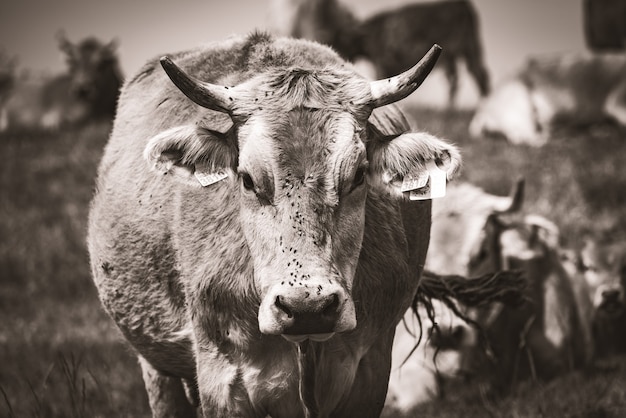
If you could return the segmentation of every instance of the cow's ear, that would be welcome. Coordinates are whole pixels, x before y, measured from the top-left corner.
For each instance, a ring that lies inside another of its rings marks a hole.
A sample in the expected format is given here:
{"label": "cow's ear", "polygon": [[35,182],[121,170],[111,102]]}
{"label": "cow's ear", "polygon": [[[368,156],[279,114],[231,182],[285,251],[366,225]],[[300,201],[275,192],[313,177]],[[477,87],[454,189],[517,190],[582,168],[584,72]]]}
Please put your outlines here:
{"label": "cow's ear", "polygon": [[370,162],[370,169],[375,181],[390,189],[393,195],[402,196],[402,186],[406,177],[427,170],[434,165],[445,172],[446,180],[452,180],[460,170],[461,158],[459,150],[453,145],[426,133],[415,133],[411,132],[395,136],[388,136],[374,135],[368,146],[368,158]]}
{"label": "cow's ear", "polygon": [[171,175],[176,180],[192,186],[207,186],[226,177],[229,172],[236,170],[237,158],[237,151],[233,141],[229,137],[229,132],[223,133],[214,131],[194,125],[185,125],[172,128],[162,132],[149,140],[144,152],[144,156],[154,171],[162,175]]}

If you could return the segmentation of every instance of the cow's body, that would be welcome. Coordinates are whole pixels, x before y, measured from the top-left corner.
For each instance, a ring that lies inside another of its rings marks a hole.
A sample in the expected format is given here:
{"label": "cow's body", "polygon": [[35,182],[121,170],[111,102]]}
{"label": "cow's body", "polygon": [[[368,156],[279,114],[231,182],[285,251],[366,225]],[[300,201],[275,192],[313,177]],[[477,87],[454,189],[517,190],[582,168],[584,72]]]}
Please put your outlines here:
{"label": "cow's body", "polygon": [[516,75],[499,86],[485,99],[481,102],[470,124],[470,133],[474,138],[489,135],[501,136],[512,143],[541,146],[546,143],[555,124],[583,125],[610,119],[626,127],[626,54],[569,53],[532,58]]}
{"label": "cow's body", "polygon": [[[389,188],[376,180],[378,171],[406,162],[378,162],[377,137],[407,131],[407,121],[391,106],[376,110],[362,130],[369,112],[351,113],[361,99],[369,97],[368,82],[350,71],[332,50],[307,41],[274,40],[260,33],[176,54],[172,57],[193,77],[224,85],[218,92],[226,92],[222,102],[198,106],[183,96],[156,63],[151,61],[123,88],[118,114],[99,172],[99,178],[90,216],[89,245],[93,274],[103,305],[139,354],[154,415],[166,415],[192,408],[183,395],[184,385],[192,401],[199,401],[205,416],[303,416],[304,409],[319,416],[376,416],[382,408],[387,386],[394,328],[414,296],[427,248],[430,223],[430,202],[416,203],[393,198]],[[338,184],[335,175],[341,177],[364,157],[362,141],[342,124],[344,120],[368,138],[368,185],[354,173],[354,191]],[[207,187],[200,187],[194,177],[203,163],[221,169],[227,177]],[[226,108],[241,86],[248,86],[229,116],[203,107]],[[405,134],[386,144],[400,144]],[[158,172],[150,171],[143,154]],[[265,176],[263,170],[272,170],[275,178]],[[451,149],[455,167],[458,155]]]}
{"label": "cow's body", "polygon": [[415,57],[421,55],[434,43],[442,45],[445,51],[440,60],[449,83],[449,103],[453,105],[458,89],[458,64],[464,61],[482,97],[489,93],[489,76],[485,66],[480,38],[478,16],[471,3],[465,0],[452,0],[410,4],[397,9],[380,12],[360,21],[346,8],[336,0],[316,0],[312,1],[292,0],[275,2],[288,16],[280,25],[282,32],[290,36],[312,39],[330,45],[346,59],[353,62],[362,59],[372,62],[378,77],[388,77],[410,68]]}
{"label": "cow's body", "polygon": [[30,76],[14,77],[12,84],[3,95],[4,99],[0,101],[0,131],[11,129],[57,129],[63,126],[79,124],[88,120],[101,118],[112,119],[114,115],[119,91],[122,81],[114,43],[104,44],[94,38],[87,38],[77,44],[73,44],[60,36],[60,48],[67,58],[69,71],[51,78]]}

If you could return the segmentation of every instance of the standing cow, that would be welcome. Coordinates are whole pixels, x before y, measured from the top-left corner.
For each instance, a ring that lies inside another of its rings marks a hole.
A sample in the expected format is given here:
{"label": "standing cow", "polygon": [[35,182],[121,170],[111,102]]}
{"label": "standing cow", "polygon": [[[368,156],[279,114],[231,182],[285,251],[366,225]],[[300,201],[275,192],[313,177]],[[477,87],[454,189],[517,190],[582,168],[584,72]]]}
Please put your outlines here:
{"label": "standing cow", "polygon": [[198,404],[206,417],[378,416],[383,406],[390,369],[393,330],[414,297],[427,249],[430,224],[430,201],[409,201],[400,191],[404,175],[423,171],[427,161],[439,160],[450,178],[461,163],[457,149],[427,134],[406,132],[410,126],[393,103],[414,92],[435,63],[437,48],[413,68],[393,78],[370,82],[355,73],[331,48],[305,40],[275,39],[261,32],[171,55],[161,60],[167,76],[156,61],[148,63],[124,86],[112,134],[101,163],[90,214],[88,240],[93,275],[103,305],[138,354],[154,416],[194,416]]}
{"label": "standing cow", "polygon": [[542,146],[547,142],[555,125],[562,124],[575,126],[601,122],[610,119],[626,127],[626,54],[565,53],[531,58],[517,74],[499,86],[486,98],[480,103],[470,123],[469,130],[472,137],[499,136],[514,144],[526,144],[532,146]]}
{"label": "standing cow", "polygon": [[449,83],[449,103],[453,105],[458,89],[458,64],[464,61],[482,96],[489,94],[489,76],[485,65],[479,33],[480,26],[477,13],[469,0],[451,0],[409,4],[400,8],[381,12],[361,21],[355,18],[350,11],[335,0],[276,0],[287,15],[280,24],[282,32],[291,36],[308,38],[330,45],[346,59],[353,62],[363,58],[373,64],[378,77],[390,77],[411,67],[414,57],[424,53],[434,43],[442,45],[445,50],[440,60]]}
{"label": "standing cow", "polygon": [[11,129],[57,129],[62,126],[78,124],[93,119],[103,118],[112,119],[115,112],[118,95],[122,80],[117,57],[115,40],[105,45],[95,38],[87,38],[77,44],[69,42],[62,32],[58,35],[59,47],[65,56],[68,64],[68,72],[52,78],[16,77],[6,95],[6,100],[0,103],[0,131]]}

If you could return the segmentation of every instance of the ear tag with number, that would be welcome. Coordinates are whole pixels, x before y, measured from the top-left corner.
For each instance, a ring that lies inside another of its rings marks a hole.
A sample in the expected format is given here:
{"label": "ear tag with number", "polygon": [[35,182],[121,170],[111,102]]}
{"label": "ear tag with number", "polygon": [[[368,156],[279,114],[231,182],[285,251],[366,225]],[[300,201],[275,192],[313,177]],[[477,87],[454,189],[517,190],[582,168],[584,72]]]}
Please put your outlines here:
{"label": "ear tag with number", "polygon": [[402,192],[409,192],[409,200],[426,200],[445,196],[447,176],[445,171],[438,167],[434,160],[429,160],[424,168],[418,171],[411,172],[404,177],[401,189]]}
{"label": "ear tag with number", "polygon": [[218,182],[228,177],[228,175],[226,171],[222,169],[216,170],[212,169],[208,164],[204,163],[198,163],[195,167],[194,175],[199,182],[204,188]]}

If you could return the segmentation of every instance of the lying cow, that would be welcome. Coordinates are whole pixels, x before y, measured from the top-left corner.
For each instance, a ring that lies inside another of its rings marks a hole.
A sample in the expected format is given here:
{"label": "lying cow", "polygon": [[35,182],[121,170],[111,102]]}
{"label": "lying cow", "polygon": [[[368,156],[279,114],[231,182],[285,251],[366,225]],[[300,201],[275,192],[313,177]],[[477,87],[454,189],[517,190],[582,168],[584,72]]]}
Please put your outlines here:
{"label": "lying cow", "polygon": [[112,134],[103,157],[90,214],[88,240],[93,276],[103,305],[138,354],[154,416],[194,416],[197,404],[205,417],[378,416],[383,406],[390,370],[393,333],[415,293],[427,250],[430,224],[430,201],[411,201],[401,191],[404,175],[420,173],[437,160],[451,178],[461,164],[457,149],[426,133],[411,133],[405,117],[391,104],[413,93],[433,66],[439,51],[434,47],[420,63],[396,77],[371,82],[356,74],[331,48],[305,40],[275,39],[261,32],[170,55],[158,61],[149,62],[124,86]]}
{"label": "lying cow", "polygon": [[429,271],[424,271],[413,306],[405,315],[402,322],[397,326],[392,353],[392,368],[384,413],[389,415],[410,413],[413,408],[419,404],[444,395],[444,377],[454,377],[458,375],[460,364],[460,355],[466,347],[471,347],[476,344],[476,334],[468,332],[468,323],[475,326],[475,323],[461,312],[460,306],[476,307],[489,305],[496,302],[518,307],[523,301],[523,293],[526,286],[525,279],[518,272],[504,271],[471,278],[454,275],[438,275]]}
{"label": "lying cow", "polygon": [[[426,269],[439,274],[469,277],[470,271],[480,273],[492,273],[502,269],[485,260],[483,246],[485,231],[491,217],[516,212],[522,207],[524,184],[520,181],[515,186],[508,197],[488,194],[477,186],[467,183],[452,184],[444,198],[433,200],[433,220],[428,254],[426,260]],[[433,399],[441,394],[441,382],[436,373],[437,366],[433,354],[439,344],[427,338],[429,325],[419,327],[412,311],[408,309],[402,322],[397,326],[393,349],[392,366],[386,410],[406,413],[419,404]],[[456,341],[456,347],[450,347],[441,354],[441,370],[444,375],[454,375],[462,371],[460,356],[462,347],[475,344],[476,335],[469,326],[444,304],[437,302],[432,320],[425,315],[423,306],[419,315],[424,325],[434,321],[441,325],[437,334],[442,338]],[[479,262],[488,264],[483,268],[476,268]]]}
{"label": "lying cow", "polygon": [[516,75],[499,86],[485,99],[480,103],[470,124],[469,130],[472,137],[500,136],[514,144],[527,144],[533,146],[543,146],[548,140],[554,126],[558,124],[575,125],[587,124],[611,119],[621,125],[626,127],[626,54],[617,54],[570,53],[531,58]]}
{"label": "lying cow", "polygon": [[0,100],[0,131],[12,129],[57,129],[63,126],[74,125],[93,119],[112,119],[115,112],[118,94],[122,82],[122,78],[117,57],[115,40],[105,44],[94,38],[87,38],[76,44],[72,43],[61,33],[58,38],[60,48],[67,60],[68,72],[52,78],[40,77],[15,77],[11,86],[5,94],[5,100]]}
{"label": "lying cow", "polygon": [[441,64],[449,83],[449,104],[453,104],[458,90],[458,64],[464,61],[470,75],[475,81],[481,96],[487,95],[490,89],[489,75],[485,65],[480,37],[480,27],[478,15],[471,2],[466,0],[451,0],[413,3],[393,10],[386,10],[362,20],[357,19],[351,12],[337,0],[274,0],[276,14],[284,17],[279,24],[281,32],[287,35],[315,40],[330,45],[349,61],[366,60],[371,62],[378,77],[389,77],[410,67],[415,57],[423,53],[434,43],[441,44],[445,50],[441,58]]}
{"label": "lying cow", "polygon": [[485,253],[485,260],[491,259],[494,265],[507,269],[523,271],[528,281],[527,298],[529,303],[513,309],[506,306],[496,305],[474,313],[474,317],[485,331],[496,361],[486,359],[483,349],[472,348],[463,353],[463,367],[467,373],[485,377],[497,393],[505,394],[518,382],[525,379],[548,379],[586,365],[590,358],[590,332],[580,312],[576,278],[569,274],[569,269],[564,265],[558,241],[558,227],[544,218],[536,216],[527,216],[520,222],[508,223],[493,217],[485,237],[486,247],[496,251]]}
{"label": "lying cow", "polygon": [[588,292],[592,308],[590,316],[594,347],[594,358],[601,358],[609,355],[626,353],[626,299],[625,295],[626,281],[626,242],[604,242],[594,239],[588,239],[580,253],[580,259],[578,264],[588,286]]}

